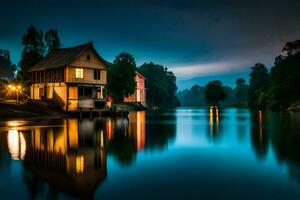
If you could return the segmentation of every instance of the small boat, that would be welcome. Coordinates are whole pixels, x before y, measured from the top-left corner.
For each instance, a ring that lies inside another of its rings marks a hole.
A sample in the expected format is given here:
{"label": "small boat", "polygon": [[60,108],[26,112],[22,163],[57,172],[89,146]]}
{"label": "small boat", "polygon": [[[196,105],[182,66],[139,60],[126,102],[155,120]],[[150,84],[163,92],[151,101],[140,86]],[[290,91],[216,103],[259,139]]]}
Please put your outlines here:
{"label": "small boat", "polygon": [[103,111],[103,113],[105,116],[109,116],[116,117],[116,116],[123,117],[127,117],[129,113],[129,111],[119,106],[114,106],[109,109],[105,111]]}

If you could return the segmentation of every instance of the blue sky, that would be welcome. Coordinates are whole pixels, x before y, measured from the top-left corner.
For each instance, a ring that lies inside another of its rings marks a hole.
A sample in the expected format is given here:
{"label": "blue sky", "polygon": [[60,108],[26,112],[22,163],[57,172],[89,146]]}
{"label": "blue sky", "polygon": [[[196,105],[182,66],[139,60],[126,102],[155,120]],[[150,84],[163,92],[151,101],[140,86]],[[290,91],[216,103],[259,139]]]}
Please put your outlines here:
{"label": "blue sky", "polygon": [[167,0],[162,2],[157,0],[147,1],[142,0],[138,1],[133,0],[129,1],[114,0],[108,1],[85,1],[81,0],[67,1],[49,0],[45,1],[31,0],[24,1],[13,0],[7,1],[1,0],[0,13],[1,17],[0,24],[0,48],[10,49],[13,62],[18,63],[22,49],[21,40],[22,34],[31,23],[43,31],[53,27],[58,30],[64,47],[76,45],[90,41],[93,41],[96,48],[105,59],[112,61],[117,54],[123,51],[133,54],[138,64],[151,61],[165,65],[175,73],[179,80],[191,79],[197,77],[216,77],[225,82],[234,83],[235,78],[227,74],[247,74],[254,63],[261,62],[270,67],[286,42],[300,39],[300,1],[293,0],[281,1],[215,1]]}

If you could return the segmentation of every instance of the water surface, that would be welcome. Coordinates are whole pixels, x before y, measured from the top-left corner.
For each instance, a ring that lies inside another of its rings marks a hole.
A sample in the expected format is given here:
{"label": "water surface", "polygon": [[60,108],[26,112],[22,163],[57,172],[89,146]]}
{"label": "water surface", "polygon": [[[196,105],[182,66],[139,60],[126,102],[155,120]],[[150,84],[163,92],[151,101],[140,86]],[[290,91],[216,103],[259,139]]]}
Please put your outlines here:
{"label": "water surface", "polygon": [[18,120],[4,121],[0,122],[0,189],[1,199],[71,199],[75,198],[88,199],[229,199],[300,199],[300,113],[279,113],[263,112],[251,113],[246,109],[226,109],[213,113],[206,109],[181,108],[174,110],[157,113],[131,112],[128,119],[118,118],[98,118],[94,119]]}

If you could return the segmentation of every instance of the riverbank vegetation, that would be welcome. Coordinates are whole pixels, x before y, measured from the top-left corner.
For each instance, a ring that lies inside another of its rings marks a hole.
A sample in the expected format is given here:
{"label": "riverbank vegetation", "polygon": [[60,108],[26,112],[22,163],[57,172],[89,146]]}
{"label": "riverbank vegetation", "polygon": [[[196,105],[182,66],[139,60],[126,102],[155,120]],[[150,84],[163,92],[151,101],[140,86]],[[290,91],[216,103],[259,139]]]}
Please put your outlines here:
{"label": "riverbank vegetation", "polygon": [[[217,80],[209,83],[204,87],[195,84],[191,89],[187,89],[179,92],[177,94],[182,106],[198,107],[211,105],[212,101],[207,101],[212,95],[217,97],[220,93],[220,88],[222,87],[226,94],[227,99],[219,98],[221,106],[247,106],[252,109],[260,110],[262,109],[285,110],[300,110],[300,86],[299,82],[300,78],[300,40],[289,42],[283,47],[282,54],[276,57],[274,64],[269,71],[264,64],[260,63],[255,64],[251,67],[251,71],[249,75],[249,86],[244,79],[236,79],[236,87],[233,89],[227,86],[222,86],[221,82]],[[213,90],[212,83],[218,83],[218,87]],[[205,92],[209,88],[209,92]]]}
{"label": "riverbank vegetation", "polygon": [[[187,107],[206,107],[212,104],[216,104],[211,101],[211,96],[219,96],[219,91],[222,98],[218,98],[218,105],[222,107],[247,107],[248,103],[247,95],[248,91],[249,84],[248,86],[243,78],[236,79],[236,85],[234,89],[230,87],[222,84],[222,82],[217,80],[216,81],[212,81],[205,86],[195,85],[189,89],[177,92],[177,96],[180,101],[181,105]],[[213,85],[217,84],[218,85],[216,90],[210,85],[214,84]]]}
{"label": "riverbank vegetation", "polygon": [[177,88],[176,83],[176,77],[172,71],[171,71],[167,68],[161,65],[150,62],[151,63],[145,63],[138,68],[138,70],[146,79],[147,97],[147,102],[148,106],[152,107],[165,108],[173,108],[181,105],[180,104],[179,101],[176,95]]}
{"label": "riverbank vegetation", "polygon": [[[151,108],[173,108],[179,106],[199,107],[217,104],[221,106],[248,107],[255,109],[273,109],[278,110],[298,108],[300,100],[300,40],[286,43],[282,50],[282,54],[276,57],[274,64],[269,70],[263,63],[257,63],[252,66],[249,76],[249,85],[244,79],[240,78],[236,80],[236,85],[234,88],[224,85],[218,80],[211,81],[205,86],[195,85],[189,89],[177,92],[176,77],[173,72],[164,66],[150,62],[137,66],[133,55],[125,52],[118,55],[110,67],[108,75],[108,89],[107,93],[112,96],[116,103],[122,102],[124,96],[128,96],[134,93],[135,85],[135,71],[137,71],[145,77],[147,105]],[[22,39],[23,48],[20,60],[17,65],[12,63],[9,51],[5,49],[0,49],[0,69],[2,93],[5,85],[11,82],[23,85],[23,93],[29,94],[29,85],[30,79],[28,69],[33,66],[52,50],[62,46],[58,31],[54,29],[49,29],[44,32],[31,25],[24,33]]]}

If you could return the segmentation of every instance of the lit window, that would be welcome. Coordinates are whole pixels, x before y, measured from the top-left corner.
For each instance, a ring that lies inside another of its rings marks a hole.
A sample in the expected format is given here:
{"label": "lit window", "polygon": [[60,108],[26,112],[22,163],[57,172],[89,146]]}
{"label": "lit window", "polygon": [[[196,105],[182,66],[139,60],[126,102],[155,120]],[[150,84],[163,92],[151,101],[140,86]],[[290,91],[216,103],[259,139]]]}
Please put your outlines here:
{"label": "lit window", "polygon": [[76,156],[76,173],[83,173],[84,169],[84,157],[82,156]]}
{"label": "lit window", "polygon": [[76,76],[75,74],[76,78],[83,78],[83,69],[81,68],[76,68]]}

